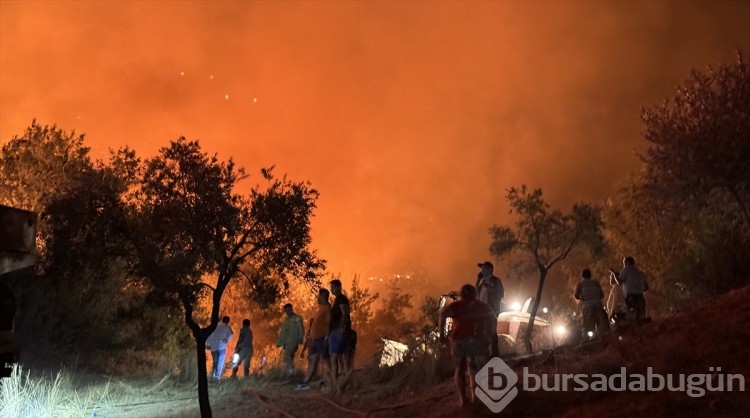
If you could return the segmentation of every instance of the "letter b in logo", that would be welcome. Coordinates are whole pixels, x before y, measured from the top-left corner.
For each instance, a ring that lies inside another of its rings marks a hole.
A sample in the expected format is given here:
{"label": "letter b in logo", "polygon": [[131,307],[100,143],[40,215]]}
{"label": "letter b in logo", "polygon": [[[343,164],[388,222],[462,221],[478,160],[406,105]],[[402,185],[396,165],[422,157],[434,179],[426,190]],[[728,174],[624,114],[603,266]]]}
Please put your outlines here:
{"label": "letter b in logo", "polygon": [[515,386],[518,380],[517,374],[500,358],[494,357],[478,372],[475,378],[476,383],[475,394],[492,412],[497,413],[503,410],[518,394],[518,390]]}

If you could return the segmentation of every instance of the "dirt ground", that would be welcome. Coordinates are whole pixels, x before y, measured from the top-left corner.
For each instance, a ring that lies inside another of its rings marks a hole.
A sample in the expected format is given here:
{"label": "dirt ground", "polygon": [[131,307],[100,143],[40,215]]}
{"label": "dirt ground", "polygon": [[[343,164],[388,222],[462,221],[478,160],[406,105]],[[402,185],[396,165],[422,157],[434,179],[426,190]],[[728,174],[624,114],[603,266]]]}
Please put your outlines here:
{"label": "dirt ground", "polygon": [[[709,373],[709,367],[721,367],[722,373],[743,374],[746,383],[750,374],[750,287],[745,287],[715,299],[703,302],[669,317],[636,327],[620,330],[601,342],[562,349],[551,357],[546,355],[507,361],[518,375],[524,367],[538,375],[556,373],[600,373],[610,375],[627,366],[629,373],[645,373],[647,366],[661,374],[684,374]],[[253,378],[221,381],[210,385],[211,406],[215,417],[416,417],[463,417],[496,415],[481,403],[462,408],[458,404],[451,378],[416,389],[397,390],[391,382],[369,383],[360,370],[353,378],[350,390],[335,397],[318,389],[301,392],[293,391],[293,382],[274,382]],[[745,417],[750,409],[750,398],[746,392],[708,392],[702,397],[690,397],[684,392],[612,392],[552,392],[519,390],[518,396],[500,414],[505,416],[616,417],[647,415],[654,417]],[[199,417],[196,389],[193,385],[163,385],[138,393],[132,402],[97,411],[96,417],[148,418]]]}

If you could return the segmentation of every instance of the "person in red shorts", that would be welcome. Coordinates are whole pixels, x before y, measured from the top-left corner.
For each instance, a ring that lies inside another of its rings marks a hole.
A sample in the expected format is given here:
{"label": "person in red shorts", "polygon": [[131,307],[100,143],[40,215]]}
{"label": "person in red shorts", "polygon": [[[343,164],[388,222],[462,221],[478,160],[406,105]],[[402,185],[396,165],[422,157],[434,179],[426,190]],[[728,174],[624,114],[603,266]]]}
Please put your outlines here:
{"label": "person in red shorts", "polygon": [[[461,287],[459,300],[447,305],[440,314],[440,324],[441,340],[445,339],[443,332],[448,316],[452,319],[450,335],[452,357],[454,362],[456,387],[459,394],[461,407],[474,400],[475,376],[479,370],[488,360],[490,338],[497,338],[495,334],[497,321],[491,308],[485,303],[478,300],[476,288],[469,283]],[[468,370],[469,376],[469,396],[466,392],[466,374]]]}

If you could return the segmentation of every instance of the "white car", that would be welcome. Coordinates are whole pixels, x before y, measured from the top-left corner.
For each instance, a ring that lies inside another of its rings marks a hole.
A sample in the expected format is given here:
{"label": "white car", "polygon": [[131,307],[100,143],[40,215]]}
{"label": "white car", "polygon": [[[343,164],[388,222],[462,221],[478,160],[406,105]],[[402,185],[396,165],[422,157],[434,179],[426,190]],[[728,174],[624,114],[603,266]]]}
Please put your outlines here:
{"label": "white car", "polygon": [[[511,310],[507,310],[500,313],[497,320],[497,331],[499,342],[500,355],[505,355],[522,351],[520,348],[530,319],[531,301],[531,297],[525,301],[524,306],[511,306]],[[535,317],[532,339],[535,350],[549,349],[553,344],[551,333],[551,324],[544,314]]]}

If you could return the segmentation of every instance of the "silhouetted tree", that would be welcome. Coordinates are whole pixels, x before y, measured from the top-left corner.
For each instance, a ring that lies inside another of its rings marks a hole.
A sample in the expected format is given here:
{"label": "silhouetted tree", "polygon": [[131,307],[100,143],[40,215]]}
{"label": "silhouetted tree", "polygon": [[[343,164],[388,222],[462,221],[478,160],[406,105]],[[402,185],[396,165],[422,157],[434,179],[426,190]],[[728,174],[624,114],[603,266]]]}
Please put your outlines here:
{"label": "silhouetted tree", "polygon": [[[750,69],[742,54],[738,51],[736,63],[719,66],[716,70],[709,68],[706,73],[692,71],[688,79],[678,87],[675,96],[656,109],[645,109],[641,115],[645,126],[644,137],[650,146],[641,157],[646,166],[646,178],[649,187],[659,190],[666,199],[688,200],[699,206],[709,205],[717,198],[727,205],[724,210],[735,213],[736,222],[744,222],[744,228],[750,228],[750,139]],[[723,194],[729,199],[721,199]]]}
{"label": "silhouetted tree", "polygon": [[[39,276],[19,282],[19,296],[25,300],[19,323],[19,335],[34,339],[36,348],[47,345],[61,353],[76,352],[85,346],[87,355],[98,349],[107,349],[121,341],[130,330],[116,325],[138,309],[136,292],[125,290],[130,279],[127,275],[128,254],[124,233],[123,205],[120,200],[127,186],[123,177],[101,161],[92,161],[82,135],[64,131],[54,126],[42,126],[34,120],[22,136],[13,138],[3,145],[0,157],[0,202],[32,210],[40,215],[37,230],[38,261],[35,270]],[[139,330],[135,335],[143,335],[145,330]]]}
{"label": "silhouetted tree", "polygon": [[[152,287],[152,301],[162,303],[179,303],[184,311],[184,319],[196,342],[198,366],[198,391],[201,416],[211,417],[207,386],[205,342],[218,323],[222,296],[228,284],[238,276],[249,280],[254,290],[261,289],[269,293],[287,286],[289,275],[308,281],[315,281],[324,264],[310,248],[310,221],[318,194],[307,182],[297,183],[274,178],[271,169],[261,170],[266,185],[253,187],[248,197],[235,193],[239,181],[245,177],[243,170],[237,169],[232,161],[223,162],[204,153],[198,143],[180,138],[161,150],[157,156],[145,162],[139,189],[134,194],[132,239],[138,256],[141,273]],[[204,296],[212,301],[210,323],[202,327],[194,314],[198,301]],[[267,301],[268,293],[253,295]]]}
{"label": "silhouetted tree", "polygon": [[387,283],[388,292],[381,299],[381,305],[375,312],[373,321],[375,330],[378,332],[380,337],[390,339],[399,340],[412,337],[416,330],[416,315],[412,312],[413,306],[412,299],[412,295],[403,291],[397,278],[395,278]]}
{"label": "silhouetted tree", "polygon": [[693,71],[684,83],[678,87],[675,95],[658,108],[643,110],[644,136],[649,146],[641,157],[644,163],[644,171],[624,180],[613,197],[609,199],[605,213],[609,243],[621,254],[633,254],[658,279],[649,293],[657,298],[657,307],[670,310],[677,303],[700,296],[721,293],[746,282],[750,273],[750,125],[750,68],[739,52],[734,63],[703,72]]}
{"label": "silhouetted tree", "polygon": [[373,304],[380,296],[378,292],[373,293],[368,289],[361,286],[359,276],[355,275],[352,282],[348,296],[350,302],[350,306],[352,325],[355,330],[359,330],[360,338],[367,329],[369,324],[373,317]]}
{"label": "silhouetted tree", "polygon": [[586,204],[575,204],[569,214],[564,214],[558,210],[550,210],[550,205],[543,200],[541,188],[529,192],[526,186],[509,188],[506,198],[510,206],[510,213],[518,216],[515,228],[494,225],[489,230],[492,240],[490,247],[490,254],[497,258],[515,250],[527,255],[530,263],[534,265],[539,273],[539,283],[524,340],[527,351],[532,352],[531,338],[534,323],[541,299],[545,280],[550,269],[557,263],[564,259],[577,247],[587,248],[595,252],[603,250],[602,225],[599,208]]}
{"label": "silhouetted tree", "polygon": [[362,286],[358,275],[355,275],[353,279],[347,296],[350,302],[350,308],[352,324],[353,329],[357,332],[357,355],[355,361],[368,361],[378,351],[381,344],[381,335],[373,328],[374,310],[375,305],[380,297],[380,294]]}
{"label": "silhouetted tree", "polygon": [[96,174],[89,153],[89,148],[84,146],[84,136],[66,132],[56,126],[42,126],[35,119],[21,137],[15,136],[2,146],[0,161],[0,203],[32,211],[41,215],[37,229],[39,259],[36,265],[42,268],[47,264],[47,243],[51,239],[48,224],[44,218],[48,212],[47,207],[53,200],[70,190],[90,183],[91,176]]}
{"label": "silhouetted tree", "polygon": [[438,330],[439,326],[440,300],[434,297],[426,296],[419,308],[420,314],[419,323],[420,321],[419,332],[421,341],[427,343],[437,343],[439,335]]}

